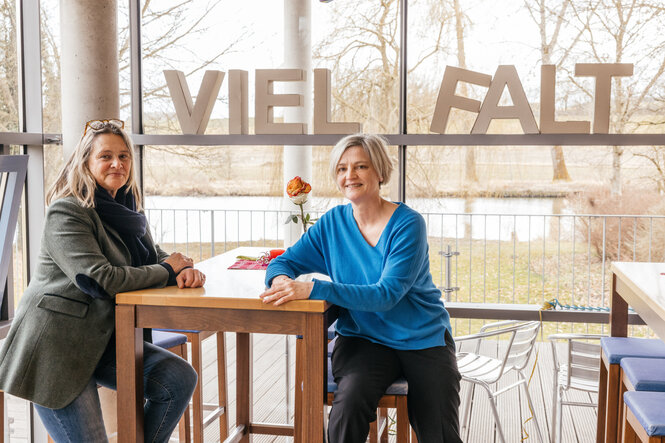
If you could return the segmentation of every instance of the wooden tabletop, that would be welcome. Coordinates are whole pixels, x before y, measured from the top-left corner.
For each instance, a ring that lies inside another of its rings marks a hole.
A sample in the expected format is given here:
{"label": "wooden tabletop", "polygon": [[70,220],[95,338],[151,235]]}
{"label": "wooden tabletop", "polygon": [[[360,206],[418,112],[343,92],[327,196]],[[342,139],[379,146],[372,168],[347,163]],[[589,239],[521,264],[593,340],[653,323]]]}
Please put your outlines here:
{"label": "wooden tabletop", "polygon": [[228,269],[235,261],[238,255],[257,257],[270,248],[252,247],[241,247],[196,264],[195,268],[199,269],[206,274],[206,282],[202,288],[193,288],[179,289],[175,286],[170,286],[158,289],[149,289],[126,292],[117,294],[116,299],[116,304],[192,307],[202,307],[236,309],[271,310],[308,312],[324,312],[330,307],[327,302],[319,300],[296,300],[277,307],[270,304],[264,304],[259,296],[265,286],[265,270],[250,270]]}
{"label": "wooden tabletop", "polygon": [[611,269],[616,278],[617,292],[640,316],[646,323],[661,339],[665,340],[665,263],[612,262]]}

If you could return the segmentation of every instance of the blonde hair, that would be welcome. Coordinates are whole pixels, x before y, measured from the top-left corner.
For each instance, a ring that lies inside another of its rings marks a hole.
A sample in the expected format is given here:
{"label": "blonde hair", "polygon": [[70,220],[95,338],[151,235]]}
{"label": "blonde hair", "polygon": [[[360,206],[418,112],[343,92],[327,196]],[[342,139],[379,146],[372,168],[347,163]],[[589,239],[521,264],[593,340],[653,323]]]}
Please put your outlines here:
{"label": "blonde hair", "polygon": [[362,147],[369,157],[373,166],[380,178],[380,185],[389,182],[393,169],[393,164],[387,152],[388,143],[384,138],[378,135],[358,133],[350,135],[343,138],[335,145],[331,152],[330,156],[329,171],[334,182],[337,178],[336,170],[339,162],[342,156],[347,149],[357,146]]}
{"label": "blonde hair", "polygon": [[122,128],[110,123],[105,123],[101,129],[97,130],[90,129],[83,134],[76,147],[59,173],[54,183],[47,192],[46,200],[47,206],[53,201],[73,195],[83,207],[95,208],[94,194],[97,184],[88,166],[88,162],[95,145],[96,138],[102,134],[113,134],[122,137],[128,149],[131,164],[126,185],[126,192],[132,192],[136,205],[136,211],[142,210],[141,197],[135,175],[133,143],[126,132]]}

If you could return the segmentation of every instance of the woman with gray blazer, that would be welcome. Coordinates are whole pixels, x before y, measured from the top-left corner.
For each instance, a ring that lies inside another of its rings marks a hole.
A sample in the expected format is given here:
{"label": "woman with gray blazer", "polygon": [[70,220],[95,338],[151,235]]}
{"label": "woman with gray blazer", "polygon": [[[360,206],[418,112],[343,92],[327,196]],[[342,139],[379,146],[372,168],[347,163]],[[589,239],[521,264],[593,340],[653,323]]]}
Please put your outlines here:
{"label": "woman with gray blazer", "polygon": [[[121,120],[96,120],[87,123],[83,136],[47,195],[48,207],[37,268],[20,302],[11,329],[0,350],[0,389],[13,395],[32,401],[51,437],[57,442],[107,441],[96,385],[116,389],[115,326],[115,294],[119,292],[176,284],[181,288],[202,286],[206,280],[204,274],[192,268],[192,260],[178,253],[168,255],[152,241],[145,216],[141,211],[141,200],[134,174],[133,147]],[[144,350],[145,442],[166,442],[189,402],[197,381],[196,372],[185,360],[153,345],[146,336]]]}

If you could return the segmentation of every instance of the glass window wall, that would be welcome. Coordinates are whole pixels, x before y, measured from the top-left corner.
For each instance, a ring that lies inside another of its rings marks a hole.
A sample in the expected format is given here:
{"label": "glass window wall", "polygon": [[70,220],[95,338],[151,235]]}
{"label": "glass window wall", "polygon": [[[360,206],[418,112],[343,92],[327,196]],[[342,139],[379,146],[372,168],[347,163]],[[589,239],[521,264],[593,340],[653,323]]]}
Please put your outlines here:
{"label": "glass window wall", "polygon": [[19,107],[18,96],[19,88],[17,46],[17,21],[16,2],[9,0],[0,0],[0,132],[14,132],[18,130],[19,117]]}

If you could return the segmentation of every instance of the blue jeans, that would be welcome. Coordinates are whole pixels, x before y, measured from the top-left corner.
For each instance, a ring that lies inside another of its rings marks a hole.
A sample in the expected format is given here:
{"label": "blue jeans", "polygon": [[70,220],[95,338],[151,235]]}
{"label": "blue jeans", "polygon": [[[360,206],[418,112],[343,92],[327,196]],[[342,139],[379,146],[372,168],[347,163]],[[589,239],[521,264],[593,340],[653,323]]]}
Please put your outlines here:
{"label": "blue jeans", "polygon": [[[166,442],[177,425],[190,400],[197,382],[197,374],[188,362],[170,352],[144,341],[144,396],[146,400],[144,407],[144,441],[149,442]],[[99,385],[116,390],[116,368],[115,345],[113,340],[107,348],[95,370],[93,376],[83,391],[72,403],[61,409],[50,409],[38,405],[34,405],[51,438],[56,442],[107,442],[97,387]]]}

